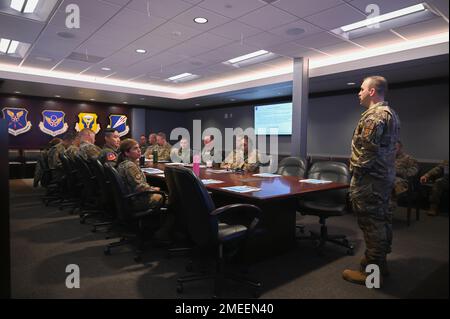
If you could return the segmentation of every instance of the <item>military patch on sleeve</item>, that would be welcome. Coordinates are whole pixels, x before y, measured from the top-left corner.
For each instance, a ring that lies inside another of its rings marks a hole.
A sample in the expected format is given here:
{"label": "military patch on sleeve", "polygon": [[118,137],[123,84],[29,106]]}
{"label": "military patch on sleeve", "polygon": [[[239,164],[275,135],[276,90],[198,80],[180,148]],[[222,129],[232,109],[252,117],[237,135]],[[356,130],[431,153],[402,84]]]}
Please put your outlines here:
{"label": "military patch on sleeve", "polygon": [[107,160],[110,161],[115,161],[116,159],[116,154],[112,152],[109,152],[106,157]]}
{"label": "military patch on sleeve", "polygon": [[372,133],[376,125],[374,121],[372,120],[367,120],[365,123],[362,134],[364,138],[365,138],[369,137]]}

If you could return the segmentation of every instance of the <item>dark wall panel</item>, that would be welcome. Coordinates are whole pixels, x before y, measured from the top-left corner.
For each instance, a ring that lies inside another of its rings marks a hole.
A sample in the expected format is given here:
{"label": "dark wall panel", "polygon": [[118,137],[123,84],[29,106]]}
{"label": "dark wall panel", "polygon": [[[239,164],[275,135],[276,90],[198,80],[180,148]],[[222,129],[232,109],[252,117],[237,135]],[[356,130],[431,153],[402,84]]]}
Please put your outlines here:
{"label": "dark wall panel", "polygon": [[104,144],[104,138],[103,131],[109,123],[109,115],[114,114],[122,114],[128,116],[127,124],[130,128],[130,133],[126,136],[131,136],[131,130],[132,126],[131,119],[131,108],[129,107],[99,103],[74,101],[70,100],[51,99],[34,97],[10,96],[2,95],[0,98],[0,111],[6,107],[24,108],[28,110],[28,121],[31,121],[32,127],[30,131],[17,136],[9,135],[9,148],[34,149],[43,148],[53,137],[42,132],[39,128],[39,123],[43,120],[42,111],[49,109],[54,110],[60,110],[66,113],[65,120],[69,126],[68,132],[75,131],[75,125],[78,121],[78,114],[81,112],[95,113],[99,116],[97,122],[100,123],[101,129],[96,137],[96,143],[100,145]]}

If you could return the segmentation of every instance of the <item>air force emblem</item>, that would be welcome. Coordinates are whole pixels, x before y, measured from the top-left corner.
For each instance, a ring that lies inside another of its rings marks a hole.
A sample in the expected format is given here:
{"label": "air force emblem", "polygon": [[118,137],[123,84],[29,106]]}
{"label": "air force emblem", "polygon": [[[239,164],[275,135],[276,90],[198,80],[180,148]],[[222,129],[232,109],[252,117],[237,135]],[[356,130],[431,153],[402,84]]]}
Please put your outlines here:
{"label": "air force emblem", "polygon": [[118,131],[120,137],[121,137],[129,133],[129,126],[126,125],[127,120],[127,116],[123,115],[109,115],[110,123],[107,128],[112,128]]}
{"label": "air force emblem", "polygon": [[27,120],[28,112],[25,108],[11,108],[7,107],[2,109],[4,119],[8,120],[8,131],[10,135],[16,136],[24,133],[29,131],[32,126],[31,122]]}
{"label": "air force emblem", "polygon": [[63,111],[49,110],[44,110],[42,113],[43,117],[43,121],[39,123],[39,127],[41,131],[45,133],[54,137],[61,134],[65,133],[68,129],[68,125],[65,121],[65,114]]}
{"label": "air force emblem", "polygon": [[89,128],[90,129],[96,134],[100,131],[101,128],[99,123],[97,123],[97,118],[98,118],[97,114],[93,113],[78,113],[79,121],[75,126],[75,130],[79,132],[85,128]]}

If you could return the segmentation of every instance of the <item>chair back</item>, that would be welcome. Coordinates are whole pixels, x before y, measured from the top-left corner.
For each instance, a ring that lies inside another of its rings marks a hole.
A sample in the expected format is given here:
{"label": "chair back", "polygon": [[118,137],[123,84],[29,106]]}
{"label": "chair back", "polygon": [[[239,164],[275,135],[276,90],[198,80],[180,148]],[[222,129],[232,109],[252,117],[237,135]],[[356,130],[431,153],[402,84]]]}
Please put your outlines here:
{"label": "chair back", "polygon": [[[89,159],[89,165],[93,174],[95,175],[96,179],[96,184],[98,187],[101,198],[101,203],[104,208],[106,212],[109,212],[111,208],[110,202],[110,198],[111,190],[110,183],[106,176],[104,167],[102,163],[97,159]],[[108,165],[110,164],[105,164]]]}
{"label": "chair back", "polygon": [[129,203],[124,197],[128,194],[128,192],[122,177],[120,175],[115,168],[110,165],[105,165],[104,170],[106,179],[110,182],[110,188],[112,196],[114,203],[115,212],[117,217],[120,221],[126,221],[131,219]]}
{"label": "chair back", "polygon": [[20,150],[16,149],[10,149],[9,148],[8,153],[9,162],[17,162],[21,163],[22,161],[21,155],[20,154]]}
{"label": "chair back", "polygon": [[[334,182],[345,183],[347,184],[350,183],[350,173],[347,165],[343,163],[330,161],[321,161],[313,164],[308,172],[308,179],[316,179],[329,180]],[[331,190],[324,192],[316,194],[312,194],[308,195],[308,201],[312,197],[317,198],[317,200],[342,204],[342,203],[346,203],[348,190],[346,189],[340,189],[338,190]]]}
{"label": "chair back", "polygon": [[280,162],[278,168],[277,173],[286,176],[297,176],[304,179],[307,168],[307,165],[305,160],[301,158],[297,157],[287,157]]}
{"label": "chair back", "polygon": [[166,166],[164,172],[166,185],[168,190],[168,206],[170,210],[174,213],[176,226],[177,230],[182,232],[184,234],[188,234],[187,219],[186,213],[183,212],[181,202],[180,203],[181,198],[180,191],[177,187],[175,180],[175,176],[174,174],[173,167],[169,166]]}
{"label": "chair back", "polygon": [[52,179],[52,175],[48,165],[48,157],[46,153],[42,153],[42,154],[38,160],[40,166],[42,170],[42,176],[40,182],[43,187],[46,187],[51,183]]}
{"label": "chair back", "polygon": [[95,177],[87,163],[80,155],[76,155],[74,160],[76,169],[77,169],[77,177],[80,182],[85,186],[83,190],[83,193],[86,197],[93,196],[97,193],[97,188],[96,184]]}
{"label": "chair back", "polygon": [[216,217],[209,214],[216,208],[207,190],[199,178],[189,169],[182,167],[172,167],[174,179],[176,184],[176,188],[180,190],[179,194],[181,206],[186,215],[189,236],[195,244],[202,248],[206,248],[211,247],[217,244],[218,228],[218,222]]}

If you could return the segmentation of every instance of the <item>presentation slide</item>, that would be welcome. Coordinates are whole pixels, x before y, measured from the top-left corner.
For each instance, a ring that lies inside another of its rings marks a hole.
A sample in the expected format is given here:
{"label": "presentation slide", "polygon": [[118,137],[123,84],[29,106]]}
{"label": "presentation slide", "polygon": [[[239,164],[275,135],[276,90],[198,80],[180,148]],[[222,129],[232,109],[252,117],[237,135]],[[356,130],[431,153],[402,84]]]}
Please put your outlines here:
{"label": "presentation slide", "polygon": [[263,105],[254,107],[254,115],[255,131],[257,135],[271,135],[271,129],[278,129],[278,135],[292,135],[292,103],[281,103],[283,104]]}

